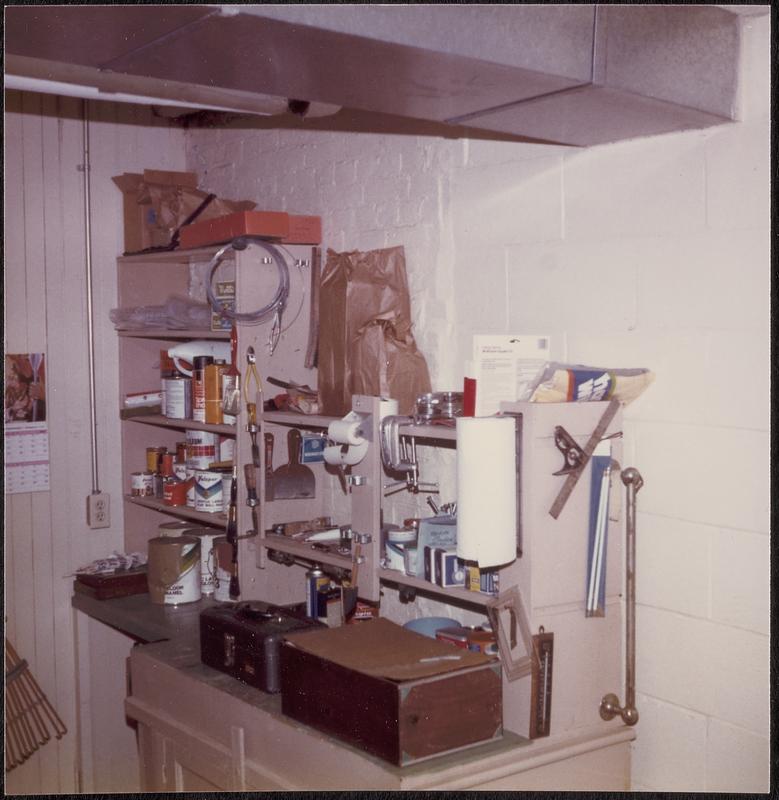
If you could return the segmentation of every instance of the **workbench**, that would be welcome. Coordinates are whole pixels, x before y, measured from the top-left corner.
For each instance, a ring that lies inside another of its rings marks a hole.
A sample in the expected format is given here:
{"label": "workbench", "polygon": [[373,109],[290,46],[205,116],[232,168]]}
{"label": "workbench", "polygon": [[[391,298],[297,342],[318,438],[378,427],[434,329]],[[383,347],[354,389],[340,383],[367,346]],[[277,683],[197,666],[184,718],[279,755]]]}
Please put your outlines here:
{"label": "workbench", "polygon": [[127,716],[137,723],[142,792],[229,790],[235,791],[290,790],[628,790],[630,770],[630,745],[636,731],[617,722],[570,734],[530,740],[505,730],[503,738],[400,769],[283,716],[279,696],[263,693],[201,663],[199,645],[199,611],[215,603],[209,599],[176,607],[151,604],[148,593],[105,601],[75,594],[72,599],[73,608],[132,637],[137,642],[130,657],[130,692],[124,703]]}

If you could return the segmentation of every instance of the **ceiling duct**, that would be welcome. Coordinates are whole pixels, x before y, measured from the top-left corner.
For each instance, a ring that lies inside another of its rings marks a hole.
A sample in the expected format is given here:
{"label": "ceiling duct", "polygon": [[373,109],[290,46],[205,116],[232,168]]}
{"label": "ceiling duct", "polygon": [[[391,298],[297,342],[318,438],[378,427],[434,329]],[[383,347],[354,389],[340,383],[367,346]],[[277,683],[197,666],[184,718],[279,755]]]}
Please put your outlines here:
{"label": "ceiling duct", "polygon": [[736,118],[741,15],[717,6],[691,5],[351,5],[303,5],[5,6],[6,88],[41,87],[39,91],[90,92],[92,97],[253,114],[287,113],[290,99],[306,104],[306,116],[325,116],[343,108],[582,146],[673,131],[717,125]]}

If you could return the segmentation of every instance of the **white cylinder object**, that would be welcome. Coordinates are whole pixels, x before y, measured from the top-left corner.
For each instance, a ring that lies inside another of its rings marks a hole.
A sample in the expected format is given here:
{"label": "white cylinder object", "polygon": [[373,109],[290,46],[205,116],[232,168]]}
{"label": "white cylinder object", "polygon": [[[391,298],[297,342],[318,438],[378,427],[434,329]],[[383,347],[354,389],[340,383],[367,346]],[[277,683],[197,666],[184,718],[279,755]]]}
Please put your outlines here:
{"label": "white cylinder object", "polygon": [[461,417],[456,420],[457,442],[457,554],[459,558],[477,562],[482,569],[509,563],[516,558],[517,505],[516,500],[516,452],[515,420],[509,417]]}
{"label": "white cylinder object", "polygon": [[363,444],[365,440],[361,433],[363,422],[360,418],[355,419],[355,414],[352,412],[344,418],[331,422],[328,427],[328,435],[331,440],[339,444],[356,445]]}

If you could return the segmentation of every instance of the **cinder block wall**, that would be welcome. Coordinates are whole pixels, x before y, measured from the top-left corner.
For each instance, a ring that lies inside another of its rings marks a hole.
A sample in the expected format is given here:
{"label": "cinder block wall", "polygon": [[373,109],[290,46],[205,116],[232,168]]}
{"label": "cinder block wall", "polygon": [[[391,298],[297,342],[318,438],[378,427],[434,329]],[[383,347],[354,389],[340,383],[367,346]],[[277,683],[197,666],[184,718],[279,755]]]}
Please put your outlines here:
{"label": "cinder block wall", "polygon": [[616,367],[648,366],[657,373],[656,383],[626,411],[626,464],[640,468],[646,482],[638,497],[638,706],[641,714],[633,761],[634,789],[680,791],[766,791],[768,787],[769,683],[769,155],[768,16],[745,22],[742,122],[703,132],[688,132],[587,149],[382,135],[273,130],[190,130],[187,135],[187,166],[199,172],[203,186],[229,198],[257,200],[261,208],[322,215],[326,246],[339,250],[405,245],[417,341],[427,357],[435,390],[459,387],[473,332],[549,332],[555,359]]}

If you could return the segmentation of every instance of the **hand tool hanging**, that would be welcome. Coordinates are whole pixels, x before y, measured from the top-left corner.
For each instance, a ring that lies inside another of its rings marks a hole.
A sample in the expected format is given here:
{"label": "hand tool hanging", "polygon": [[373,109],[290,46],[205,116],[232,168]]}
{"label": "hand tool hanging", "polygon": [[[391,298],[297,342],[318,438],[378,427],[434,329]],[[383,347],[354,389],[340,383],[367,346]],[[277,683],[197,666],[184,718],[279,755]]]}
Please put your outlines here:
{"label": "hand tool hanging", "polygon": [[231,570],[229,593],[231,598],[236,599],[240,596],[240,586],[238,572],[238,542],[237,519],[237,466],[233,465],[232,476],[228,514],[228,519],[226,529],[226,537],[228,544],[232,547]]}

